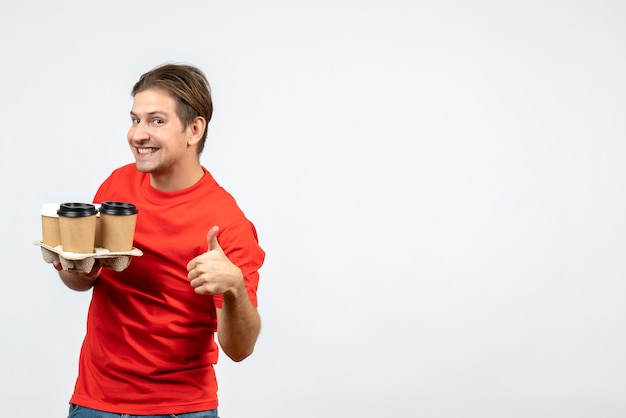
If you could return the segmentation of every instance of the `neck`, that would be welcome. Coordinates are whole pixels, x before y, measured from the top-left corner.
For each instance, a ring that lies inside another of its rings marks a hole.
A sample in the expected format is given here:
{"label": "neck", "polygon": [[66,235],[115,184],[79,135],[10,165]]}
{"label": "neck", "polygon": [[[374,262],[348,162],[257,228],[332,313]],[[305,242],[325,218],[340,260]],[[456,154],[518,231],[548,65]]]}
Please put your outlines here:
{"label": "neck", "polygon": [[204,172],[199,162],[197,165],[184,169],[174,170],[174,172],[168,172],[158,173],[154,172],[150,174],[150,182],[151,186],[158,190],[166,192],[172,192],[182,190],[192,186],[198,182],[203,177]]}

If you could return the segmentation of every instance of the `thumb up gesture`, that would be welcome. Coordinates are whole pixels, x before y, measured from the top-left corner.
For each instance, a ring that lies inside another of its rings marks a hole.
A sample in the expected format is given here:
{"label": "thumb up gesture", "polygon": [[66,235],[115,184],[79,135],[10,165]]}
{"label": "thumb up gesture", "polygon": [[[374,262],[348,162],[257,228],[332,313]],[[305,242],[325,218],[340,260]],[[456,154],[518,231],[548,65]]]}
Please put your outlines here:
{"label": "thumb up gesture", "polygon": [[187,266],[188,276],[191,285],[197,294],[213,295],[239,292],[244,286],[243,276],[241,270],[228,259],[221,247],[217,238],[219,227],[213,226],[209,231],[207,235],[208,248],[206,252],[196,257],[189,262]]}

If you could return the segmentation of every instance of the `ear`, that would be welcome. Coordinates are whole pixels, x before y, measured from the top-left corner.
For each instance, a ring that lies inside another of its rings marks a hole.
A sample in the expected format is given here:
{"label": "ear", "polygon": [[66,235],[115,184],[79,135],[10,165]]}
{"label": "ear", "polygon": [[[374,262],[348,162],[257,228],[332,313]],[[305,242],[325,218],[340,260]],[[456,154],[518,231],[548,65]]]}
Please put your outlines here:
{"label": "ear", "polygon": [[198,144],[202,138],[207,126],[206,121],[203,117],[199,116],[194,119],[194,121],[188,126],[189,136],[188,141],[188,145],[192,146]]}

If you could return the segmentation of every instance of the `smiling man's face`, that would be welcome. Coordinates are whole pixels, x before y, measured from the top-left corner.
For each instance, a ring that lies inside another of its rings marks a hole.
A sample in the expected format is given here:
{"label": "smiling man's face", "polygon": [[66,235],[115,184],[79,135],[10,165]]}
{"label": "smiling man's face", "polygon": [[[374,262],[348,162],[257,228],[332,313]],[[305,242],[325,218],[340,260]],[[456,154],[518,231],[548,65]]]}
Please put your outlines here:
{"label": "smiling man's face", "polygon": [[167,91],[158,89],[148,89],[135,94],[133,105],[130,113],[132,124],[128,132],[127,139],[136,162],[137,169],[143,172],[157,174],[173,173],[179,165],[184,163],[190,151],[190,141],[192,136],[189,127],[183,127],[181,122],[176,112],[176,101]]}

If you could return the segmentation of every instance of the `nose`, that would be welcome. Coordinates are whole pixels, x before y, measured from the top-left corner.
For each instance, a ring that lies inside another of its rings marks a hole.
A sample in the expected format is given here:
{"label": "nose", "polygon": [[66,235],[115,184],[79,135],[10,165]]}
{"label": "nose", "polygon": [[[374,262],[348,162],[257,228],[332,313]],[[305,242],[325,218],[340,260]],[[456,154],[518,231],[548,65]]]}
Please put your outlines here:
{"label": "nose", "polygon": [[135,123],[133,122],[128,132],[128,140],[130,141],[139,142],[144,141],[149,139],[149,135],[148,132],[147,127],[143,122]]}

